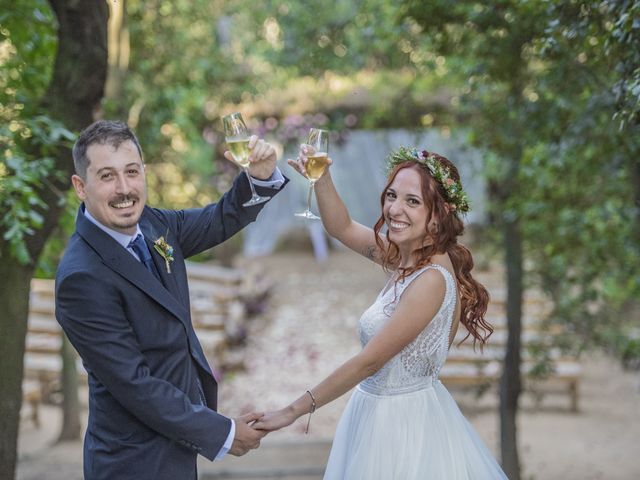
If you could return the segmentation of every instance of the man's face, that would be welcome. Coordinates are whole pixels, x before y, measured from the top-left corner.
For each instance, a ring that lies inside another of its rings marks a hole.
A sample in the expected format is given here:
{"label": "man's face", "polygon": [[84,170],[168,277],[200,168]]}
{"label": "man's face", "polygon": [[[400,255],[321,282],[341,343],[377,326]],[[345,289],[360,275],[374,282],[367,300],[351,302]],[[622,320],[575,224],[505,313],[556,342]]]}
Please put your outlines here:
{"label": "man's face", "polygon": [[90,146],[87,151],[89,162],[85,181],[77,175],[72,175],[72,182],[78,196],[85,204],[86,208],[95,219],[105,226],[122,233],[131,235],[135,233],[137,224],[146,202],[146,185],[144,167],[142,160],[134,143],[129,140],[120,144],[118,148],[105,144],[95,144]]}

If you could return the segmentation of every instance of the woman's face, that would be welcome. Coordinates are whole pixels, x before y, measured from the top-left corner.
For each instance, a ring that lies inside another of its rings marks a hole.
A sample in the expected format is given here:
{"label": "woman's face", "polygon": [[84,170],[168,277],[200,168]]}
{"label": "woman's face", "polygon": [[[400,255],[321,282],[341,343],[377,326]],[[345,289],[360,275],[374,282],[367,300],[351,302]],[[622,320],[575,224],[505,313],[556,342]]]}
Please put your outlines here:
{"label": "woman's face", "polygon": [[383,213],[391,241],[398,245],[401,251],[411,252],[416,249],[422,247],[425,242],[428,211],[423,197],[420,174],[412,168],[404,168],[397,173],[393,181],[386,190],[383,208]]}

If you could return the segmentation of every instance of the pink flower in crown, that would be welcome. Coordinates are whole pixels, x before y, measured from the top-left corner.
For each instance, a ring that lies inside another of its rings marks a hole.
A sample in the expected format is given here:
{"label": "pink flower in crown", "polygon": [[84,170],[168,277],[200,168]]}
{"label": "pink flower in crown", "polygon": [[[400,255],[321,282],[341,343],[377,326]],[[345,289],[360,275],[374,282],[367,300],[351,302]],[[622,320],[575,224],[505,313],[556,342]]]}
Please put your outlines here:
{"label": "pink flower in crown", "polygon": [[445,182],[447,186],[451,186],[455,184],[455,181],[453,179],[449,178],[448,177],[445,181]]}

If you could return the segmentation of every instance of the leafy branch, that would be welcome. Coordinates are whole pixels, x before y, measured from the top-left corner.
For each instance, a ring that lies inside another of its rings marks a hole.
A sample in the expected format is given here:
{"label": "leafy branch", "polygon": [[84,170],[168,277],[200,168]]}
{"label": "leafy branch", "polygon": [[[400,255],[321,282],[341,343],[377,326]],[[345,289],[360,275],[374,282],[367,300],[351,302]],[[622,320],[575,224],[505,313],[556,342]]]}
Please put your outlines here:
{"label": "leafy branch", "polygon": [[51,179],[59,178],[60,172],[56,169],[54,155],[55,150],[61,147],[70,147],[75,138],[74,134],[64,127],[61,123],[46,116],[39,116],[19,122],[14,121],[0,127],[0,145],[2,149],[2,163],[0,163],[0,231],[4,240],[9,242],[11,254],[22,264],[27,264],[33,260],[29,254],[25,239],[43,226],[44,219],[43,212],[49,207],[41,198],[38,192],[44,188],[53,189],[60,202],[64,203],[66,199],[65,193],[57,191]]}

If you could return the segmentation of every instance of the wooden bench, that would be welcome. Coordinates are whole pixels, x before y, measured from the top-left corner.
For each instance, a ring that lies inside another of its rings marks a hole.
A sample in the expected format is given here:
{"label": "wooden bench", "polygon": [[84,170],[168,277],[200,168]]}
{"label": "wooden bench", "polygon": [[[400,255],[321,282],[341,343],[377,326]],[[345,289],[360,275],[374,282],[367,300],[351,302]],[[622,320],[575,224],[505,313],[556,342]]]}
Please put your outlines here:
{"label": "wooden bench", "polygon": [[[450,387],[475,387],[488,386],[499,382],[502,374],[502,362],[497,360],[486,361],[452,361],[448,360],[440,373],[440,377],[444,384]],[[578,362],[571,360],[560,360],[553,363],[553,371],[547,376],[539,380],[529,374],[536,365],[529,362],[523,362],[522,369],[525,389],[531,390],[535,385],[535,391],[556,384],[564,388],[570,399],[570,409],[574,412],[578,412],[579,402],[578,387],[581,375],[581,367]],[[541,400],[538,396],[538,405]]]}
{"label": "wooden bench", "polygon": [[28,325],[28,329],[25,341],[24,372],[24,379],[32,385],[37,385],[39,390],[39,400],[43,402],[52,402],[51,396],[60,388],[60,374],[62,366],[60,351],[62,343],[61,329],[55,318],[54,284],[53,280],[33,279],[31,284]]}
{"label": "wooden bench", "polygon": [[[450,349],[447,360],[440,374],[441,380],[449,387],[480,387],[493,385],[500,381],[508,333],[504,319],[493,317],[488,319],[495,329],[483,351],[478,346],[474,351],[472,339],[468,338],[463,344],[458,345],[467,332],[461,325]],[[539,406],[543,397],[539,394],[552,388],[554,392],[558,385],[569,397],[571,411],[577,412],[579,405],[579,384],[581,376],[581,365],[576,358],[564,355],[559,348],[549,347],[550,370],[543,375],[537,375],[537,364],[529,347],[537,343],[551,345],[550,340],[557,330],[546,332],[542,331],[536,319],[524,318],[521,337],[522,347],[522,362],[521,369],[524,389],[536,395],[536,402]]]}
{"label": "wooden bench", "polygon": [[[256,304],[268,296],[272,287],[271,283],[258,271],[249,267],[241,269],[228,268],[207,264],[199,264],[186,262],[189,281],[192,321],[199,336],[201,332],[213,330],[224,330],[226,347],[243,343],[246,337],[246,330],[245,323],[252,313],[256,313]],[[226,361],[215,362],[219,365],[224,365]],[[237,366],[235,359],[232,363]]]}

